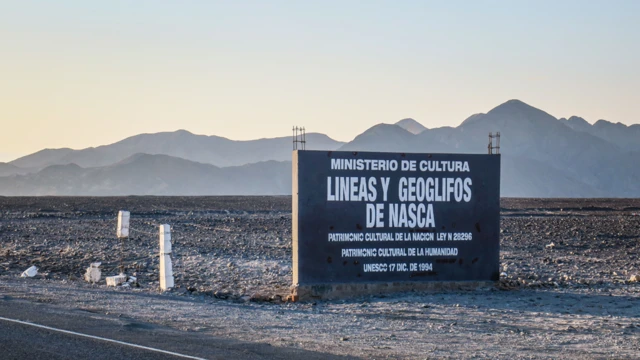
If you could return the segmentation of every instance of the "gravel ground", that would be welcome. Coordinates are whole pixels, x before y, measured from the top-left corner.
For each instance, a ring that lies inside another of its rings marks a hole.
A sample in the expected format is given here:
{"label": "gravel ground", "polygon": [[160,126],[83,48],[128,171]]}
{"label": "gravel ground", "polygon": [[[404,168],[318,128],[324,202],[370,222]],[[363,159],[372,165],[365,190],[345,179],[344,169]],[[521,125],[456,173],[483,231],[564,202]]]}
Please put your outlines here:
{"label": "gravel ground", "polygon": [[[556,200],[532,199],[503,199],[501,213],[501,281],[495,288],[453,293],[411,293],[312,303],[283,303],[291,282],[291,222],[289,197],[159,197],[91,198],[42,197],[38,198],[0,198],[0,293],[65,306],[136,317],[174,327],[238,339],[371,358],[640,358],[640,283],[630,280],[640,273],[640,199]],[[165,294],[158,293],[157,225],[164,223],[172,225],[174,268],[177,288]],[[141,287],[128,289],[86,284],[81,278],[89,262],[102,261],[103,276],[117,273],[121,258],[128,274],[136,275]],[[116,214],[119,209],[131,210],[132,237],[122,244],[115,238]],[[39,274],[33,279],[19,279],[19,274],[33,264],[39,268]]]}

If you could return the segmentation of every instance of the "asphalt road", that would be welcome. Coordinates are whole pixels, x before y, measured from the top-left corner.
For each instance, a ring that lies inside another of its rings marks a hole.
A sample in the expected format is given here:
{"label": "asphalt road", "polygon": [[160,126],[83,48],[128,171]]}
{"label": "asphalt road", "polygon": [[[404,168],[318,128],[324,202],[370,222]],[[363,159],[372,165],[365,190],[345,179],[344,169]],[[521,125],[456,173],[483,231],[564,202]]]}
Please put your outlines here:
{"label": "asphalt road", "polygon": [[[295,359],[302,358],[306,360],[323,359],[337,359],[341,357],[291,348],[275,347],[267,344],[251,343],[219,338],[196,332],[185,332],[125,318],[111,318],[107,315],[88,312],[80,310],[65,310],[48,304],[34,303],[5,296],[0,296],[0,317],[12,319],[45,326],[129,343],[198,358],[211,359]],[[54,360],[65,359],[180,359],[179,355],[173,355],[112,342],[75,335],[0,319],[0,359]]]}

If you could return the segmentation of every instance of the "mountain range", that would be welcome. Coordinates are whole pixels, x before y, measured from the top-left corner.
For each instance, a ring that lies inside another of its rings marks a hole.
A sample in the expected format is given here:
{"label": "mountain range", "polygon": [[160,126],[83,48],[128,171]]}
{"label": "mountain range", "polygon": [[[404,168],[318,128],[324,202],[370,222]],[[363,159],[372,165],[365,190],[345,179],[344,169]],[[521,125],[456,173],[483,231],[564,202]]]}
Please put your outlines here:
{"label": "mountain range", "polygon": [[636,151],[640,151],[640,124],[634,124],[630,126],[620,123],[612,123],[605,120],[599,120],[592,125],[582,118],[575,116],[573,116],[568,119],[562,118],[559,120],[564,123],[575,131],[585,132],[608,141],[621,147],[621,149],[626,149]]}
{"label": "mountain range", "polygon": [[[243,141],[236,141],[216,136],[196,135],[184,130],[179,130],[174,132],[164,132],[152,134],[142,134],[130,137],[113,144],[77,150],[67,148],[57,149],[45,149],[12,161],[10,164],[23,169],[37,170],[53,165],[75,164],[82,167],[100,167],[114,164],[138,153],[166,155],[196,162],[207,163],[222,167],[243,165],[263,161],[291,161],[292,137],[283,137]],[[343,143],[334,140],[325,135],[316,133],[308,133],[306,139],[309,150],[334,150],[340,147]]]}
{"label": "mountain range", "polygon": [[[640,197],[640,125],[627,125],[600,120],[592,125],[577,116],[558,119],[547,113],[518,100],[510,100],[485,113],[474,114],[463,121],[459,126],[428,129],[414,119],[403,119],[394,124],[377,124],[346,143],[335,141],[325,134],[307,133],[307,149],[324,150],[411,152],[422,153],[487,153],[488,133],[500,131],[502,160],[501,195],[510,197]],[[79,150],[65,149],[46,149],[7,163],[0,163],[0,195],[262,195],[291,194],[291,137],[240,141],[235,141],[216,136],[196,135],[184,130],[179,131],[137,135],[112,144]]]}

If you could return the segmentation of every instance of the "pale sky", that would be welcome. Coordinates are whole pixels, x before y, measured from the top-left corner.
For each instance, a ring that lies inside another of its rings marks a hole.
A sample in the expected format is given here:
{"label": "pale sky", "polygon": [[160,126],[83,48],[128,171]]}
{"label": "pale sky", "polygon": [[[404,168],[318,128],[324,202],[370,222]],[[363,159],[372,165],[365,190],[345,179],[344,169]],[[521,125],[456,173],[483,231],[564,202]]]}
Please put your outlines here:
{"label": "pale sky", "polygon": [[186,129],[194,133],[248,139],[289,135],[292,125],[304,125],[309,131],[325,133],[345,142],[379,122],[392,123],[409,116],[429,127],[456,126],[472,113],[485,112],[510,99],[518,99],[558,117],[581,116],[591,123],[601,119],[628,124],[640,123],[640,1],[522,1],[174,1],[68,1],[0,0],[0,162],[46,148],[81,148],[111,143],[138,133]]}

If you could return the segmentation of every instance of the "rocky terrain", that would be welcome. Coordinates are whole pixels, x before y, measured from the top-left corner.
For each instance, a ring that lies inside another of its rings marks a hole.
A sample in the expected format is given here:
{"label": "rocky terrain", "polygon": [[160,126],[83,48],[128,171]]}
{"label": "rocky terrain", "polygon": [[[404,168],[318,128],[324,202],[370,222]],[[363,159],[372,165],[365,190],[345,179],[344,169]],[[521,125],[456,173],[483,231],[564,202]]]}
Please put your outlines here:
{"label": "rocky terrain", "polygon": [[[640,352],[640,285],[636,276],[640,274],[640,199],[503,199],[501,206],[501,281],[495,287],[472,292],[429,294],[413,293],[313,303],[285,303],[291,281],[291,232],[290,197],[146,197],[74,198],[62,197],[0,198],[0,293],[70,306],[86,307],[89,302],[94,312],[116,312],[177,327],[282,346],[293,346],[369,358],[470,358],[636,358]],[[158,293],[158,246],[157,225],[166,223],[172,225],[173,255],[176,288],[169,293]],[[119,264],[138,279],[138,288],[123,289],[85,283],[81,276],[90,263],[100,261],[103,275],[116,275]],[[122,242],[115,237],[117,210],[131,210],[131,238]],[[140,310],[151,303],[154,308],[176,309],[169,318]],[[34,278],[19,278],[20,273],[33,264],[40,270]],[[118,299],[128,293],[152,296],[129,298],[132,304],[124,306]]]}
{"label": "rocky terrain", "polygon": [[[159,248],[158,225],[171,224],[173,248],[173,266],[177,292],[199,293],[224,298],[239,299],[246,296],[287,295],[291,281],[291,232],[290,197],[184,197],[50,198],[2,198],[2,221],[0,225],[0,269],[3,274],[19,274],[32,264],[39,268],[39,278],[80,281],[85,270],[91,262],[102,262],[102,273],[116,275],[122,263],[127,274],[136,276],[140,287],[154,289],[158,287]],[[117,208],[131,211],[130,237],[124,241],[116,238]]]}

